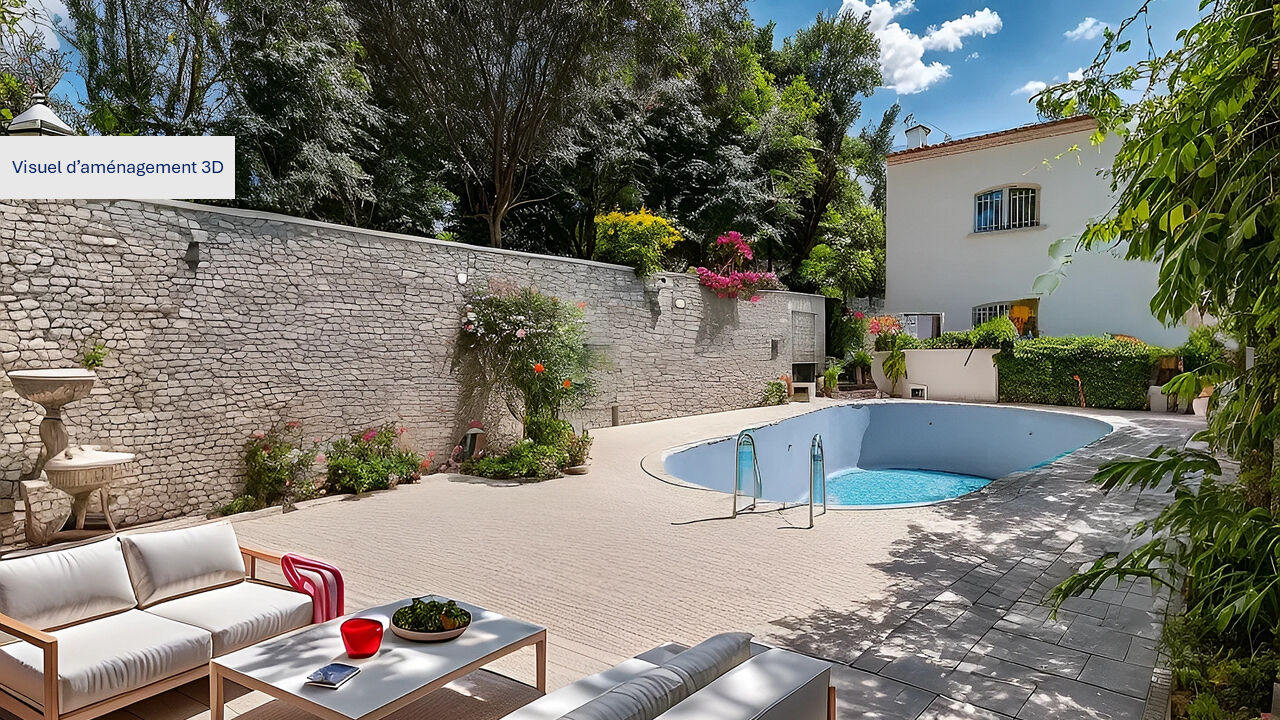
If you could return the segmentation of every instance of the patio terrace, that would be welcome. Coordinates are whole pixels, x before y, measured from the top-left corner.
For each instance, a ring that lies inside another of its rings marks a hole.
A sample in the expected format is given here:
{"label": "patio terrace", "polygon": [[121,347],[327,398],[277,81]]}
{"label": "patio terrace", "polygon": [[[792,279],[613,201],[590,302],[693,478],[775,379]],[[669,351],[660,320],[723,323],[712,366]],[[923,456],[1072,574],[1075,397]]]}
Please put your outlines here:
{"label": "patio terrace", "polygon": [[[841,718],[929,719],[954,718],[1140,718],[1150,687],[1163,602],[1146,587],[1116,588],[1070,602],[1055,621],[1040,602],[1046,590],[1084,561],[1122,543],[1125,526],[1162,500],[1158,494],[1103,495],[1087,481],[1097,463],[1120,454],[1146,453],[1159,444],[1181,444],[1202,424],[1195,418],[1161,414],[1088,411],[1117,425],[1117,433],[1052,465],[1007,477],[970,496],[935,506],[883,511],[831,511],[804,531],[804,509],[750,514],[729,521],[727,496],[667,485],[646,474],[637,460],[679,443],[732,433],[746,426],[812,410],[814,405],[791,404],[597,430],[591,474],[524,486],[441,474],[427,477],[419,484],[355,499],[325,499],[286,516],[270,511],[237,520],[235,528],[244,544],[305,553],[338,564],[347,576],[349,610],[430,592],[453,596],[547,626],[550,638],[549,685],[553,689],[668,640],[691,643],[730,628],[754,632],[757,638],[834,661]],[[112,714],[113,720],[175,720],[207,716],[205,684],[196,683]],[[228,711],[257,719],[295,714],[253,693],[232,700]],[[531,650],[494,667],[526,683],[532,680]],[[489,677],[462,691],[482,699]],[[432,717],[430,707],[416,707],[414,717]]]}

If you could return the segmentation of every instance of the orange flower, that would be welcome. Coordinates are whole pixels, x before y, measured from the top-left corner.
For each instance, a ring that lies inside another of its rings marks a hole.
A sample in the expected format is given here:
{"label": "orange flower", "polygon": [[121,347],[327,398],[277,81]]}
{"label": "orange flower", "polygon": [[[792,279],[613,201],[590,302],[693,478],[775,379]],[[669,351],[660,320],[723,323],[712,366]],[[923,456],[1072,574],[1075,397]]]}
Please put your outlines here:
{"label": "orange flower", "polygon": [[581,301],[577,303],[577,307],[580,309],[584,309],[587,307],[587,303],[585,301]]}
{"label": "orange flower", "polygon": [[570,388],[572,384],[570,379],[565,379],[562,383],[563,387],[568,388]]}
{"label": "orange flower", "polygon": [[545,366],[541,363],[536,363],[533,367],[535,374],[542,374],[545,370]]}

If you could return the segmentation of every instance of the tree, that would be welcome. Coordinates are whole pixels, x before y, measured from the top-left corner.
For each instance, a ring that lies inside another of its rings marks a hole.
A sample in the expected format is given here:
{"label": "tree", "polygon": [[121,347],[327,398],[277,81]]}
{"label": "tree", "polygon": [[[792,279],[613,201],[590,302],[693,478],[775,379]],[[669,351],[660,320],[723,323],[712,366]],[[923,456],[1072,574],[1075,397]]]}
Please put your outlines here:
{"label": "tree", "polygon": [[398,111],[434,130],[445,142],[457,195],[465,212],[486,221],[490,246],[502,247],[502,222],[513,209],[536,200],[523,194],[529,176],[567,132],[570,122],[594,88],[620,33],[628,29],[633,15],[624,0],[546,0],[461,2],[457,0],[374,0],[350,5],[358,17],[377,74]]}
{"label": "tree", "polygon": [[[0,0],[0,131],[5,128],[9,120],[32,106],[36,92],[48,95],[69,69],[67,54],[59,49],[48,47],[44,30],[53,26],[49,18],[36,8],[26,6],[20,1]],[[68,103],[52,98],[50,102],[59,116],[69,121],[74,120],[74,108]]]}
{"label": "tree", "polygon": [[70,24],[59,27],[79,56],[79,70],[86,89],[86,121],[92,129],[104,134],[197,135],[207,133],[220,117],[227,94],[225,86],[227,57],[220,10],[212,0],[67,0]]}
{"label": "tree", "polygon": [[[1108,69],[1111,58],[1132,48],[1126,32],[1145,18],[1150,2],[1106,36],[1101,51],[1081,79],[1048,89],[1036,99],[1041,113],[1054,118],[1087,112],[1099,120],[1094,144],[1115,133],[1122,141],[1111,172],[1117,200],[1108,216],[1088,225],[1079,242],[1084,248],[1120,246],[1127,258],[1159,262],[1159,287],[1151,302],[1153,314],[1172,323],[1193,309],[1210,313],[1257,353],[1252,368],[1201,367],[1197,373],[1219,383],[1204,440],[1240,463],[1238,481],[1226,480],[1216,458],[1197,450],[1163,450],[1150,458],[1117,461],[1103,468],[1095,479],[1105,487],[1169,487],[1174,501],[1137,529],[1152,535],[1123,555],[1111,554],[1057,588],[1057,600],[1098,587],[1111,578],[1146,577],[1182,592],[1189,618],[1215,636],[1213,651],[1271,647],[1280,621],[1280,571],[1274,562],[1280,543],[1280,322],[1280,241],[1277,235],[1276,179],[1280,161],[1280,9],[1268,0],[1220,0],[1202,3],[1208,13],[1193,27],[1179,33],[1180,48],[1158,55],[1148,41],[1147,59],[1116,70]],[[1184,387],[1197,378],[1180,377],[1165,388]]]}
{"label": "tree", "polygon": [[892,148],[893,131],[901,109],[900,104],[896,103],[885,111],[879,123],[874,126],[869,125],[860,132],[863,153],[858,165],[858,173],[871,184],[870,200],[872,205],[883,214],[886,210],[887,178],[886,173],[885,158]]}
{"label": "tree", "polygon": [[799,30],[784,42],[780,57],[782,79],[802,78],[815,94],[818,108],[814,120],[815,129],[813,153],[819,176],[789,234],[789,246],[795,262],[803,260],[820,240],[820,226],[830,205],[844,191],[841,185],[854,182],[851,171],[856,154],[849,133],[861,112],[860,96],[870,95],[881,82],[878,58],[879,44],[870,30],[868,19],[847,13],[828,14],[820,13],[811,26]]}
{"label": "tree", "polygon": [[368,130],[377,128],[369,101],[369,83],[358,65],[363,52],[354,23],[336,0],[318,3],[307,0],[227,0],[226,38],[231,60],[229,77],[230,111],[219,127],[224,134],[236,135],[237,202],[250,206],[339,222],[360,223],[362,206],[374,200],[370,178],[360,161],[372,153]]}

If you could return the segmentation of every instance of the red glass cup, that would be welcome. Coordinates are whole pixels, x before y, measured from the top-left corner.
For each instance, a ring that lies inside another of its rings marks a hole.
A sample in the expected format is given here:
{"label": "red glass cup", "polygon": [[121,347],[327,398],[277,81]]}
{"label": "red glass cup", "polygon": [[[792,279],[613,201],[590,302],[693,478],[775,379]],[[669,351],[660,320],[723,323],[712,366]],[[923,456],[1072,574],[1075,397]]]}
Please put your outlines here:
{"label": "red glass cup", "polygon": [[341,624],[340,631],[348,656],[353,659],[370,657],[378,652],[384,632],[384,628],[381,622],[373,619],[365,618],[353,618]]}

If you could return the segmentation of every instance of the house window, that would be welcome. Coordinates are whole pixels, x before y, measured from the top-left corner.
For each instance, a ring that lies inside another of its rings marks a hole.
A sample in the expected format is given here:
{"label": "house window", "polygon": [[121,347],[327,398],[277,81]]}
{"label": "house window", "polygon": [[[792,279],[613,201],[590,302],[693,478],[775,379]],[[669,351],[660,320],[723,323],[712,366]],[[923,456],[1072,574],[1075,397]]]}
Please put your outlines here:
{"label": "house window", "polygon": [[1009,316],[1013,303],[1011,302],[996,302],[976,306],[972,308],[972,325],[975,327],[983,323],[1001,317]]}
{"label": "house window", "polygon": [[986,232],[1031,227],[1039,225],[1038,189],[1034,188],[1009,187],[982,193],[975,195],[974,232]]}

